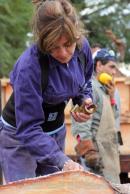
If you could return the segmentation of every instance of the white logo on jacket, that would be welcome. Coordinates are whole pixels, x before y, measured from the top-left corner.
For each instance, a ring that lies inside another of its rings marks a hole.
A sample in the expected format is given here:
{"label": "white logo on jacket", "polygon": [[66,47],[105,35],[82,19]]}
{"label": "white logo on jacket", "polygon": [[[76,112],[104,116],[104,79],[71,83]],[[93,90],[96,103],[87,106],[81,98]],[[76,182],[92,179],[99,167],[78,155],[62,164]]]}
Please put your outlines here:
{"label": "white logo on jacket", "polygon": [[59,112],[53,112],[55,113],[50,113],[49,112],[48,121],[52,121],[56,120],[58,113]]}

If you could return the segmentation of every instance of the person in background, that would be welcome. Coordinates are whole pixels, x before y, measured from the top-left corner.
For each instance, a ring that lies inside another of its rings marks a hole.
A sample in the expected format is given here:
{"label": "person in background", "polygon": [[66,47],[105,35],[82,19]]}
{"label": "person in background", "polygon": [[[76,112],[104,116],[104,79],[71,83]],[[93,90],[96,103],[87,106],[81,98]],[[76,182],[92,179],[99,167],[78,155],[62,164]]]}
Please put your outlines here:
{"label": "person in background", "polygon": [[[115,88],[114,97],[116,101],[117,108],[119,113],[117,117],[115,119],[115,123],[117,131],[118,137],[118,139],[119,145],[123,145],[123,142],[120,129],[120,121],[121,109],[121,105],[120,96],[119,92],[117,88]],[[99,43],[96,43],[91,45],[91,49],[93,60],[97,54],[97,52],[101,50],[103,47],[104,46]]]}
{"label": "person in background", "polygon": [[93,57],[94,58],[97,52],[98,51],[104,47],[99,43],[96,43],[91,45],[91,50]]}
{"label": "person in background", "polygon": [[115,91],[115,85],[113,79],[105,84],[99,81],[99,76],[100,78],[101,73],[106,73],[110,75],[114,79],[116,72],[116,57],[114,51],[106,49],[100,49],[96,54],[94,60],[94,74],[92,83],[93,89],[93,94],[94,102],[97,106],[96,112],[92,115],[91,119],[83,123],[78,123],[72,120],[72,132],[74,136],[78,139],[78,143],[75,149],[77,153],[81,160],[81,164],[88,170],[97,174],[104,176],[108,180],[114,183],[119,183],[120,181],[119,176],[120,172],[119,151],[117,132],[115,121],[115,119],[119,117],[119,112],[114,95]]}
{"label": "person in background", "polygon": [[93,55],[94,53],[104,47],[99,43],[96,43],[91,45],[91,51]]}
{"label": "person in background", "polygon": [[[83,103],[89,105],[92,101],[92,91],[91,78],[93,70],[93,63],[91,51],[89,44],[83,33],[79,19],[73,6],[66,0],[32,0],[36,7],[32,25],[36,42],[30,46],[18,59],[10,75],[10,78],[13,92],[2,113],[0,124],[0,156],[2,169],[6,182],[9,182],[51,173],[62,170],[64,171],[73,170],[83,170],[83,167],[69,158],[64,153],[66,130],[64,122],[64,109],[70,98],[72,99],[75,104],[81,104]],[[41,65],[39,62],[39,53],[48,59],[48,83],[43,92],[41,82],[41,79],[47,75],[41,73]],[[82,113],[75,112],[71,114],[77,122],[83,122],[90,119],[90,115]],[[81,52],[85,57],[86,67],[83,68],[80,60],[78,60]]]}

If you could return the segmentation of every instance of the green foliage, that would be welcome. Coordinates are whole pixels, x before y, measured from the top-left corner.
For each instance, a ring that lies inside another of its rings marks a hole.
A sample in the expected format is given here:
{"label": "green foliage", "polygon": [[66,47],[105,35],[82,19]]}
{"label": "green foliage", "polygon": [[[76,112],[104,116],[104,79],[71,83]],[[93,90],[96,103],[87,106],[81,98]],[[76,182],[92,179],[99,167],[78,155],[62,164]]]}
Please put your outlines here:
{"label": "green foliage", "polygon": [[[111,40],[107,37],[105,31],[110,28],[116,36],[125,41],[127,47],[126,48],[125,62],[130,62],[130,14],[125,14],[124,11],[130,8],[129,0],[100,0],[100,2],[97,0],[70,0],[75,6],[78,11],[80,11],[86,8],[90,8],[86,12],[81,18],[85,25],[87,31],[89,32],[88,37],[91,44],[96,43],[101,43],[104,47],[108,47],[112,48],[116,50]],[[8,76],[11,69],[16,60],[26,47],[25,43],[27,39],[27,32],[30,32],[30,21],[32,17],[33,8],[31,0],[0,0],[0,32],[1,30],[0,37],[0,67],[2,64],[2,68],[0,70],[0,74],[2,70],[2,75]],[[107,9],[110,8],[112,9],[114,6],[116,10],[108,14],[101,15],[102,11],[107,13]]]}
{"label": "green foliage", "polygon": [[78,0],[71,0],[72,4],[74,4],[74,5],[78,11],[79,11],[85,8],[85,6],[86,6],[84,1]]}
{"label": "green foliage", "polygon": [[94,1],[86,0],[86,8],[89,8],[83,16],[81,17],[85,24],[87,31],[88,29],[89,35],[88,37],[91,44],[95,43],[99,43],[103,45],[104,47],[108,47],[113,49],[117,52],[117,49],[110,39],[111,38],[108,38],[106,34],[106,30],[112,30],[113,33],[126,44],[125,59],[125,63],[130,62],[130,12],[127,10],[130,10],[130,3],[128,8],[128,0],[123,0],[125,1],[119,0],[108,0],[110,1],[104,0],[97,1],[93,0]]}
{"label": "green foliage", "polygon": [[3,75],[8,76],[9,71],[11,70],[13,65],[18,57],[25,48],[25,44],[27,37],[26,35],[29,30],[30,32],[30,26],[29,24],[32,13],[32,6],[31,1],[25,0],[24,1],[18,0],[1,0],[0,3],[0,27],[1,31],[0,36],[0,63],[2,66],[1,70]]}

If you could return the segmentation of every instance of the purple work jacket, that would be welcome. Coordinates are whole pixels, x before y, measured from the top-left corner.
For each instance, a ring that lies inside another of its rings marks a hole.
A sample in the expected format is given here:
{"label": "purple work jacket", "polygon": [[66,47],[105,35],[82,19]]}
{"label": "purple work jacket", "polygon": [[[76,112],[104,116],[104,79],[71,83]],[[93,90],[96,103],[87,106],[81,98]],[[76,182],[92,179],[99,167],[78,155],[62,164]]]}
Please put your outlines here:
{"label": "purple work jacket", "polygon": [[10,75],[11,84],[13,88],[14,92],[15,104],[15,111],[17,131],[16,135],[22,144],[26,145],[30,152],[34,155],[39,159],[44,156],[48,158],[48,162],[56,166],[62,167],[64,162],[67,158],[57,145],[54,139],[46,133],[44,133],[40,125],[44,122],[44,111],[41,105],[45,102],[51,104],[57,104],[61,102],[68,101],[70,98],[79,100],[80,101],[84,100],[85,98],[92,97],[91,77],[93,70],[93,65],[91,51],[87,40],[84,39],[82,48],[80,52],[84,53],[86,57],[86,68],[84,74],[84,69],[77,58],[78,58],[79,50],[76,49],[72,58],[68,64],[62,64],[55,59],[49,54],[49,71],[48,84],[44,92],[42,92],[41,87],[41,70],[38,58],[38,51],[37,46],[38,45],[34,44],[29,48],[20,56],[15,65],[13,70]]}

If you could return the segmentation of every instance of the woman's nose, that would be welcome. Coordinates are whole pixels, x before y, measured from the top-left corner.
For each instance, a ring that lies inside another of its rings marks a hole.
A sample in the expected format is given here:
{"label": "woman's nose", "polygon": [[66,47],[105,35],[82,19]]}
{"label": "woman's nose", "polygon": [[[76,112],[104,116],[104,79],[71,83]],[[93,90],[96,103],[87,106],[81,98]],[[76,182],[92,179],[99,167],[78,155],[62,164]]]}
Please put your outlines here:
{"label": "woman's nose", "polygon": [[67,55],[67,51],[66,48],[62,47],[60,49],[60,53],[59,51],[60,56],[64,57],[65,56]]}

